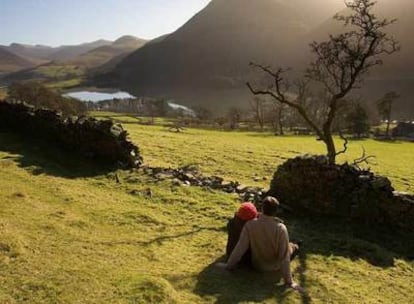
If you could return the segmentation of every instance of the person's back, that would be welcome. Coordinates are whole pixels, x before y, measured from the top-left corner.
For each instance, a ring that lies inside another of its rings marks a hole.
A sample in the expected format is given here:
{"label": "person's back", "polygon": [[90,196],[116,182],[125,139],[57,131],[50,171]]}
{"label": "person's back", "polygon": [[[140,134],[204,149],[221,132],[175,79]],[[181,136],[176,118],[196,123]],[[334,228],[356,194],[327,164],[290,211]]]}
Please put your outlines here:
{"label": "person's back", "polygon": [[246,223],[245,228],[249,242],[251,254],[251,260],[254,268],[260,271],[270,271],[279,270],[284,260],[290,261],[289,242],[286,226],[273,217],[261,214],[259,218]]}

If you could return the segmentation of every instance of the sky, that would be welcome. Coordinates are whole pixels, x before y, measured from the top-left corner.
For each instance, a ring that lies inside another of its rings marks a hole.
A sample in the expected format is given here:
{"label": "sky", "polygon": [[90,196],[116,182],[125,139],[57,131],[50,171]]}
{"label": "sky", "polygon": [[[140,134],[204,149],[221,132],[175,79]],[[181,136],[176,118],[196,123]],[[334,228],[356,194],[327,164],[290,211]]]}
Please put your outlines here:
{"label": "sky", "polygon": [[146,39],[151,39],[176,30],[195,14],[206,6],[211,0],[0,0],[0,45],[7,45],[13,42],[28,44],[38,44],[54,46],[83,43],[101,39],[114,40],[124,35],[131,35]]}

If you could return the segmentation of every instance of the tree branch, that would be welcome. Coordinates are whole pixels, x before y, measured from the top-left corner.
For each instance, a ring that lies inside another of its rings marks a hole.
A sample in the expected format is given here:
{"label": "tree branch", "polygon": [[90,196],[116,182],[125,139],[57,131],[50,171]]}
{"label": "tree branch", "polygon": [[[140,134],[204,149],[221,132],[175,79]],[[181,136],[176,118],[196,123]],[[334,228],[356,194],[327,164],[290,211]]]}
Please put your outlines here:
{"label": "tree branch", "polygon": [[342,133],[343,132],[339,132],[339,134],[340,138],[344,141],[343,148],[344,146],[343,150],[337,152],[336,155],[337,156],[341,154],[347,153],[346,152],[348,149],[348,145],[349,141],[348,140]]}

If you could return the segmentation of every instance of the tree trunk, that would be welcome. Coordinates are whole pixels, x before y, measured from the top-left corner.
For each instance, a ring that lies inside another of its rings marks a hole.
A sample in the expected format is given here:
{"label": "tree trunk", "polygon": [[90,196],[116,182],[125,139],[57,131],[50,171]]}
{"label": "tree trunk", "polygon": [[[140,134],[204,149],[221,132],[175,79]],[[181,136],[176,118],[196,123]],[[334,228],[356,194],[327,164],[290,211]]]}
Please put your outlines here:
{"label": "tree trunk", "polygon": [[283,121],[282,116],[282,105],[281,108],[279,110],[278,115],[278,119],[279,127],[280,135],[284,135],[283,124],[282,119]]}
{"label": "tree trunk", "polygon": [[386,137],[389,138],[390,137],[389,133],[390,127],[390,117],[387,121],[386,133]]}
{"label": "tree trunk", "polygon": [[329,163],[330,164],[335,164],[336,160],[336,150],[333,138],[331,132],[329,131],[330,132],[325,132],[325,135],[323,140],[326,146],[327,150],[327,155]]}

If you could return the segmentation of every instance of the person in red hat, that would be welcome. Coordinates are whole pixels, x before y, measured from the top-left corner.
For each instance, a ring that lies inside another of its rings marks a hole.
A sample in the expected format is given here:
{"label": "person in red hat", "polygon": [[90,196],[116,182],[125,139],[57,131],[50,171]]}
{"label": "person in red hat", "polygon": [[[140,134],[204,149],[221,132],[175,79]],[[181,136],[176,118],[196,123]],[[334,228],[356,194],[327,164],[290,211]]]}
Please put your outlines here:
{"label": "person in red hat", "polygon": [[[249,221],[254,219],[258,217],[258,212],[254,204],[250,202],[243,202],[237,212],[232,219],[230,219],[227,225],[228,235],[228,239],[226,247],[226,251],[227,259],[229,258],[236,245],[239,240],[241,232],[245,224]],[[238,264],[241,265],[251,265],[251,257],[250,250],[247,250],[241,259]]]}
{"label": "person in red hat", "polygon": [[[293,257],[298,252],[298,245],[289,242],[289,235],[286,227],[281,220],[275,217],[279,204],[276,198],[268,196],[263,201],[263,213],[257,216],[257,211],[249,205],[241,207],[234,218],[234,221],[243,221],[244,223],[234,248],[230,246],[232,252],[225,263],[217,263],[217,267],[231,271],[236,268],[245,256],[246,252],[250,252],[249,259],[253,268],[261,272],[272,272],[277,271],[281,273],[286,285],[300,292],[304,291],[293,279],[290,268],[290,262]],[[241,217],[250,218],[251,215],[252,219],[248,221],[244,221]]]}

